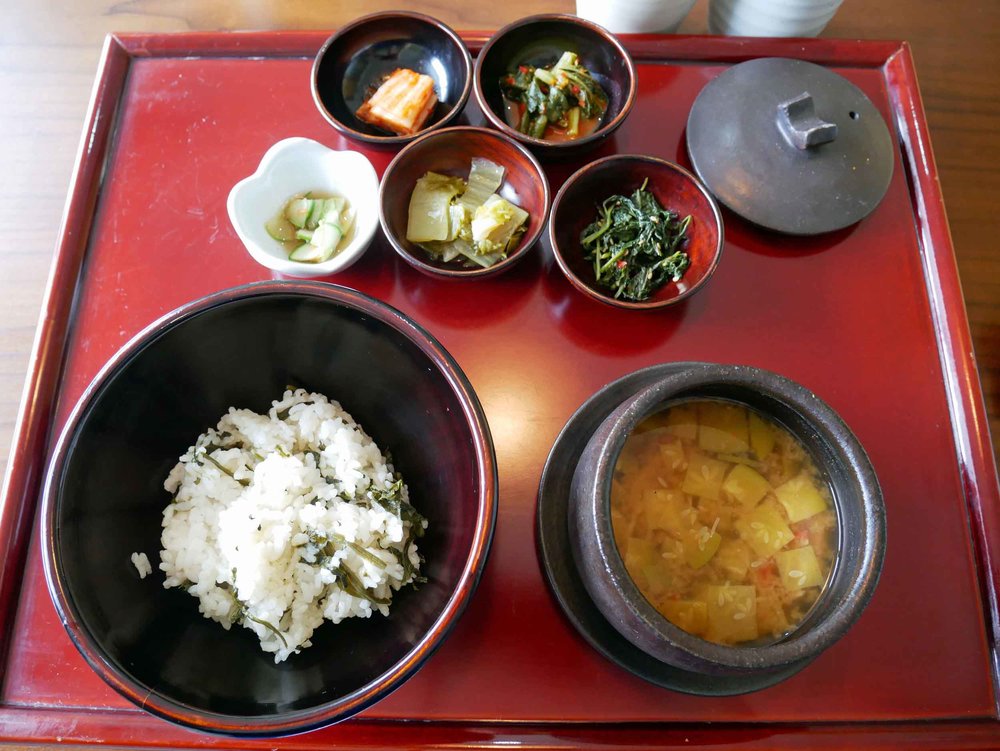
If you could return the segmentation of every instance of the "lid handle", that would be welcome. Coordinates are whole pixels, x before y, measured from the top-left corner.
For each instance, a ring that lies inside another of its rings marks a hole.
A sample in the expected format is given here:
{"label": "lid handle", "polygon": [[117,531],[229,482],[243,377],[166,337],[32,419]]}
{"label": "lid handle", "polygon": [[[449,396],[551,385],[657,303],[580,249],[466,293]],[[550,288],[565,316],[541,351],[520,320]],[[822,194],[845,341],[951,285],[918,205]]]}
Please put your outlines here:
{"label": "lid handle", "polygon": [[778,105],[777,125],[790,144],[800,150],[811,148],[833,141],[837,136],[837,124],[823,121],[816,115],[814,101],[810,93],[806,92]]}

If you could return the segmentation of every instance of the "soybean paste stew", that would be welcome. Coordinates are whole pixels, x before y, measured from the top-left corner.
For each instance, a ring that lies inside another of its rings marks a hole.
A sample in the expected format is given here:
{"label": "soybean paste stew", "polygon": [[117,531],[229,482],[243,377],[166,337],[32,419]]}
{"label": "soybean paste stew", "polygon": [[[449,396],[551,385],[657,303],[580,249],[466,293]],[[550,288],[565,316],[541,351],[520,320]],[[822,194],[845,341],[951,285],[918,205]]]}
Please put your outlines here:
{"label": "soybean paste stew", "polygon": [[794,630],[810,611],[828,581],[837,554],[838,528],[831,488],[802,444],[776,423],[743,405],[717,400],[680,401],[643,421],[626,441],[616,466],[610,497],[614,537],[628,573],[649,602],[673,624],[708,641],[727,645],[774,642]]}

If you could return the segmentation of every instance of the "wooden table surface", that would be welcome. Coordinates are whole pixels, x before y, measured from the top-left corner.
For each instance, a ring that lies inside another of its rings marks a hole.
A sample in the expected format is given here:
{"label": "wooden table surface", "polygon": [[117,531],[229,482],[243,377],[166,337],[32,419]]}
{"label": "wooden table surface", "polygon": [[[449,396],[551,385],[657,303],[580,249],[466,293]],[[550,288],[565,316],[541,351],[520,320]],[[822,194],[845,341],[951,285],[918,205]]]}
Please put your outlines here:
{"label": "wooden table surface", "polygon": [[[383,0],[261,0],[257,2],[176,0],[97,0],[53,1],[6,0],[0,34],[0,300],[4,300],[0,328],[0,465],[5,469],[38,316],[102,41],[106,32],[256,29],[330,29],[363,13],[403,6],[431,13],[458,29],[491,29],[532,12],[573,12],[573,0],[508,0],[502,3],[461,3],[438,0],[394,4]],[[999,0],[846,0],[822,36],[875,39],[902,39],[911,42],[945,199],[995,448],[1000,447],[1000,246],[1000,4]],[[699,0],[680,32],[706,33],[707,0]]]}

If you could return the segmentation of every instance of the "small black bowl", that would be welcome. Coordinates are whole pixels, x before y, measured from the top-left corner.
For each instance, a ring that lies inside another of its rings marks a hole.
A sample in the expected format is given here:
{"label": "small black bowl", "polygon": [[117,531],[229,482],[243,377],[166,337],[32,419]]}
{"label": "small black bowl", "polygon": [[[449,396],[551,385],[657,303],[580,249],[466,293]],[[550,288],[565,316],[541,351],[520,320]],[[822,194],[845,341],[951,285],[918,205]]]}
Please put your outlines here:
{"label": "small black bowl", "polygon": [[[429,334],[399,312],[354,290],[313,282],[266,282],[216,293],[169,314],[137,336],[108,363],[79,402],[60,437],[47,473],[41,514],[44,570],[55,607],[73,642],[92,668],[113,688],[140,707],[166,719],[207,732],[263,737],[300,732],[347,718],[379,700],[412,676],[447,636],[473,595],[488,554],[497,512],[496,464],[487,422],[473,390],[453,359]],[[157,565],[163,508],[171,501],[162,484],[178,456],[233,405],[263,413],[290,383],[337,399],[392,459],[409,486],[413,503],[430,522],[420,545],[427,584],[398,591],[389,615],[320,625],[308,648],[277,665],[246,629],[226,630],[198,614],[198,601],[179,589],[163,589],[160,571],[141,581],[130,561],[132,551],[145,551]]]}
{"label": "small black bowl", "polygon": [[[509,269],[527,254],[543,232],[549,212],[550,196],[548,182],[540,164],[524,147],[500,133],[486,128],[470,127],[453,127],[428,134],[402,149],[385,170],[380,188],[379,211],[382,229],[390,243],[403,260],[422,273],[439,278],[454,279],[479,279],[493,276]],[[523,237],[506,258],[487,268],[471,268],[438,260],[414,243],[406,239],[410,198],[417,180],[429,171],[467,178],[474,158],[488,159],[505,168],[504,178],[499,193],[529,213]]]}
{"label": "small black bowl", "polygon": [[[474,82],[477,101],[485,116],[492,126],[523,143],[541,156],[570,156],[594,147],[614,132],[626,119],[636,99],[637,73],[629,53],[615,36],[596,24],[574,16],[555,14],[540,14],[518,20],[500,29],[489,39],[476,59]],[[593,133],[573,140],[560,142],[543,140],[521,133],[506,123],[504,102],[499,83],[502,77],[516,70],[519,65],[547,66],[555,63],[564,51],[577,52],[581,61],[608,95],[608,107],[598,127]]]}
{"label": "small black bowl", "polygon": [[[674,305],[687,299],[706,285],[718,266],[724,247],[724,225],[719,207],[705,186],[692,174],[678,165],[655,157],[635,155],[613,155],[585,164],[564,182],[552,203],[549,236],[555,258],[560,269],[575,289],[609,306],[632,310],[654,310]],[[592,261],[587,261],[580,238],[583,232],[598,216],[598,207],[615,194],[629,195],[644,184],[662,206],[675,212],[680,217],[690,216],[692,220],[683,247],[691,262],[680,281],[665,283],[644,301],[633,301],[617,298],[607,289],[597,284]]]}
{"label": "small black bowl", "polygon": [[[574,473],[569,510],[569,539],[577,569],[589,595],[609,623],[632,644],[659,661],[696,673],[721,676],[775,673],[814,658],[844,635],[858,618],[872,596],[880,574],[885,548],[885,512],[881,492],[873,467],[856,437],[830,407],[807,389],[779,375],[752,367],[691,363],[678,372],[669,373],[642,386],[612,411],[591,436]],[[823,593],[802,624],[781,640],[760,646],[723,646],[687,633],[670,622],[644,597],[627,572],[613,537],[610,504],[612,475],[624,443],[639,423],[671,402],[690,398],[718,398],[742,403],[774,419],[802,442],[832,486],[839,527],[839,549],[833,572]]]}
{"label": "small black bowl", "polygon": [[[398,11],[371,14],[342,27],[325,42],[314,61],[311,78],[313,98],[321,114],[333,127],[348,138],[377,146],[394,147],[407,143],[428,130],[449,125],[458,118],[468,99],[472,84],[472,62],[467,47],[453,30],[442,22],[423,14]],[[406,68],[432,77],[439,101],[436,109],[418,133],[406,136],[395,135],[372,126],[356,117],[355,113],[382,79],[398,68]]]}

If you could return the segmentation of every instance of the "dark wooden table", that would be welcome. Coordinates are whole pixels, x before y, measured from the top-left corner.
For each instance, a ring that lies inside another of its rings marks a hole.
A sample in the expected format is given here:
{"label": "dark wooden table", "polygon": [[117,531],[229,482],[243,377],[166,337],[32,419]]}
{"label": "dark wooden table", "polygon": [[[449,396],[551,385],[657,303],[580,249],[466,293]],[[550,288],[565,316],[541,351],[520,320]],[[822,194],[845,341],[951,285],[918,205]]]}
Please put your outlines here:
{"label": "dark wooden table", "polygon": [[[46,281],[103,37],[108,31],[168,31],[248,29],[330,29],[363,13],[402,6],[427,12],[460,29],[491,29],[529,13],[574,10],[571,0],[509,0],[504,3],[449,4],[440,0],[400,3],[381,0],[322,2],[264,0],[251,4],[228,0],[200,3],[171,0],[82,0],[74,3],[40,4],[11,0],[5,6],[0,34],[0,162],[0,298],[5,302],[0,323],[0,461],[6,467],[20,397]],[[912,46],[952,232],[995,450],[1000,449],[1000,252],[995,250],[1000,230],[1000,62],[1000,3],[992,0],[883,0],[877,3],[847,0],[822,36],[873,39],[905,39]],[[697,34],[706,32],[707,0],[700,0],[679,31]]]}

